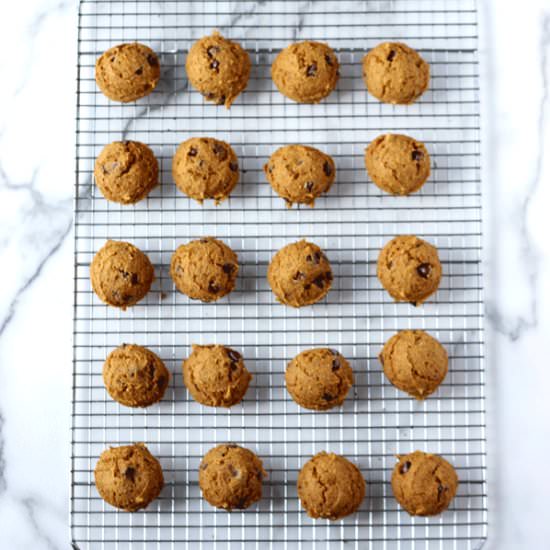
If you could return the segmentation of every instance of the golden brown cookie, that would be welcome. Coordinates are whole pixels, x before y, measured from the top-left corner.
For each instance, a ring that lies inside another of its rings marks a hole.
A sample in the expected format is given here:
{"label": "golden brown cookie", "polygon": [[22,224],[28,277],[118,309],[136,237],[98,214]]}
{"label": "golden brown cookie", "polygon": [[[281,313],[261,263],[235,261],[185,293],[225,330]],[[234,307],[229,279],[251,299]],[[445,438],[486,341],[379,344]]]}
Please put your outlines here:
{"label": "golden brown cookie", "polygon": [[201,203],[206,199],[213,199],[217,204],[227,199],[239,180],[239,169],[237,157],[230,145],[220,140],[212,138],[191,138],[179,145],[173,159],[172,170],[173,177],[178,189],[191,198]]}
{"label": "golden brown cookie", "polygon": [[403,43],[395,42],[384,42],[372,49],[363,59],[363,78],[369,92],[382,102],[394,104],[412,104],[425,92],[428,87],[430,76],[429,66],[416,51]]}
{"label": "golden brown cookie", "polygon": [[161,400],[170,381],[170,373],[160,358],[147,348],[133,344],[122,344],[109,354],[103,366],[103,380],[107,391],[112,398],[123,405],[130,407],[147,407]]}
{"label": "golden brown cookie", "polygon": [[309,460],[302,468],[298,476],[297,487],[298,493],[302,506],[310,517],[337,520],[356,512],[360,506],[365,496],[365,481],[359,469],[345,457],[331,453],[320,452]]}
{"label": "golden brown cookie", "polygon": [[274,83],[281,93],[292,100],[301,103],[317,103],[330,94],[335,88],[339,78],[339,65],[338,60],[334,52],[327,44],[313,41],[306,41],[289,45],[279,53],[272,64],[271,75]]}
{"label": "golden brown cookie", "polygon": [[230,348],[220,345],[197,345],[193,344],[190,356],[184,361],[182,366],[185,385],[194,399],[203,405],[215,407],[230,407],[240,402],[243,398],[248,388],[252,376],[246,368],[241,354]]}
{"label": "golden brown cookie", "polygon": [[159,169],[158,162],[152,150],[145,144],[135,141],[125,141],[121,142],[113,142],[105,146],[96,160],[94,172],[95,181],[103,196],[108,200],[122,204],[133,204],[145,198],[158,183],[158,177]]}
{"label": "golden brown cookie", "polygon": [[409,302],[416,306],[423,302],[438,289],[442,272],[437,250],[433,245],[415,236],[409,235],[402,235],[394,238],[384,246],[378,258],[377,275],[380,281],[389,294],[397,301],[404,301]]}
{"label": "golden brown cookie", "polygon": [[338,351],[326,348],[316,348],[303,351],[290,361],[286,369],[285,378],[287,389],[294,401],[304,408],[315,410],[327,410],[342,404],[354,382],[353,372],[348,362]]}
{"label": "golden brown cookie", "polygon": [[419,400],[424,399],[435,391],[443,381],[448,371],[448,357],[445,348],[434,338],[422,330],[403,330],[392,336],[385,344],[379,356],[385,375],[394,386]]}
{"label": "golden brown cookie", "polygon": [[115,507],[126,511],[133,512],[145,508],[159,496],[164,484],[163,472],[158,460],[151,454],[142,442],[127,446],[113,447],[104,451],[97,462],[94,473],[96,487],[100,495],[106,502]]}
{"label": "golden brown cookie", "polygon": [[134,245],[126,242],[109,240],[95,255],[90,266],[90,275],[92,288],[99,298],[107,304],[124,310],[140,301],[149,291],[154,279],[154,269],[148,257]]}
{"label": "golden brown cookie", "polygon": [[172,256],[170,271],[171,276],[178,290],[191,298],[207,302],[216,301],[229,293],[234,289],[239,267],[237,255],[223,242],[212,237],[205,237],[200,239],[191,241],[185,245],[179,246]]}
{"label": "golden brown cookie", "polygon": [[407,195],[420,189],[430,175],[430,157],[423,143],[405,135],[395,134],[383,134],[370,143],[365,152],[365,166],[370,177],[380,189],[394,195]]}
{"label": "golden brown cookie", "polygon": [[154,90],[160,78],[160,65],[158,57],[151,48],[136,42],[117,45],[104,52],[97,60],[95,73],[96,83],[106,97],[112,100],[122,102],[131,102],[148,95]]}
{"label": "golden brown cookie", "polygon": [[280,148],[272,154],[268,162],[263,168],[268,181],[277,194],[285,200],[289,208],[293,203],[306,204],[313,207],[315,199],[330,189],[335,178],[335,165],[333,159],[328,155],[314,148],[302,145],[288,145]]}
{"label": "golden brown cookie", "polygon": [[234,509],[245,509],[262,498],[262,480],[267,475],[263,468],[262,462],[254,453],[247,449],[233,444],[223,444],[210,449],[203,458],[199,468],[199,485],[203,496],[212,506],[230,511]]}
{"label": "golden brown cookie", "polygon": [[251,65],[248,53],[236,42],[227,39],[217,32],[213,32],[212,36],[206,36],[194,43],[189,52],[186,62],[186,70],[188,78],[193,87],[199,91],[207,100],[229,108],[234,100],[247,87]]}
{"label": "golden brown cookie", "polygon": [[269,265],[267,277],[272,290],[278,300],[282,303],[296,308],[313,304],[324,298],[331,288],[333,278],[331,266],[326,256],[318,245],[302,240],[283,247],[273,257]]}
{"label": "golden brown cookie", "polygon": [[419,451],[405,455],[397,455],[398,461],[393,470],[391,482],[393,492],[396,499],[409,514],[415,516],[431,516],[439,514],[447,509],[456,494],[458,483],[458,477],[455,470],[451,464],[440,456]]}

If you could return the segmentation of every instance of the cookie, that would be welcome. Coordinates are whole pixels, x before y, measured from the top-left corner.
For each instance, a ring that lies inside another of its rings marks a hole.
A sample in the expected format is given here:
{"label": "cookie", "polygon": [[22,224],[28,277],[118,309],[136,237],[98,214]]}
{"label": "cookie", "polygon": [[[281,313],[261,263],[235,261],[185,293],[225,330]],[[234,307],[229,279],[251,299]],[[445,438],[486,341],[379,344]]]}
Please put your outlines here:
{"label": "cookie", "polygon": [[109,240],[95,255],[90,266],[90,272],[91,286],[98,297],[107,304],[124,310],[128,307],[134,305],[147,295],[154,279],[154,269],[148,257],[134,245],[126,242]]}
{"label": "cookie", "polygon": [[378,137],[370,143],[365,152],[365,166],[370,177],[380,189],[394,195],[406,195],[418,191],[430,176],[430,157],[423,143],[405,135],[395,134],[386,134]]}
{"label": "cookie", "polygon": [[158,183],[159,165],[153,151],[145,144],[135,141],[125,141],[121,142],[113,142],[105,146],[96,160],[94,171],[95,181],[103,196],[108,200],[122,204],[133,204],[145,198]]}
{"label": "cookie", "polygon": [[237,256],[234,251],[221,241],[212,237],[205,237],[179,246],[172,256],[170,270],[170,274],[178,290],[191,298],[205,302],[216,301],[229,293],[234,289],[239,267]]}
{"label": "cookie", "polygon": [[395,42],[384,42],[372,49],[363,59],[363,78],[369,92],[382,102],[393,104],[412,104],[425,92],[428,87],[430,76],[429,66],[416,51],[403,43]]}
{"label": "cookie", "polygon": [[188,78],[193,87],[199,91],[207,100],[229,108],[237,96],[246,88],[250,73],[251,65],[248,53],[236,42],[226,39],[216,31],[210,36],[203,37],[192,45],[186,61],[186,70]]}
{"label": "cookie", "polygon": [[397,301],[406,301],[418,306],[437,290],[442,274],[442,270],[438,255],[437,249],[429,243],[415,236],[409,235],[403,235],[396,237],[387,243],[379,254],[377,268],[377,275],[384,288]]}
{"label": "cookie", "polygon": [[100,495],[106,502],[115,507],[129,512],[133,512],[145,508],[159,496],[164,484],[163,472],[158,460],[151,454],[142,442],[127,446],[113,447],[104,451],[97,462],[94,473],[96,487]]}
{"label": "cookie", "polygon": [[285,200],[289,208],[295,203],[313,206],[316,198],[329,190],[335,180],[335,164],[331,157],[315,148],[302,145],[288,145],[280,148],[272,154],[268,162],[264,167],[267,180],[278,195]]}
{"label": "cookie", "polygon": [[394,496],[399,503],[411,516],[431,516],[439,514],[447,509],[456,494],[458,485],[458,477],[455,470],[451,464],[440,456],[416,451],[409,454],[397,456],[399,462],[395,465],[392,475],[391,484]]}
{"label": "cookie", "polygon": [[147,407],[161,400],[168,386],[170,379],[170,373],[160,358],[147,348],[133,344],[123,344],[112,351],[108,356],[103,367],[103,380],[107,391],[114,400],[128,407]]}
{"label": "cookie", "polygon": [[239,169],[237,157],[230,145],[220,140],[202,137],[204,138],[191,138],[180,144],[173,158],[172,170],[173,178],[179,190],[191,198],[201,203],[206,199],[213,199],[217,205],[227,199],[239,180]]}
{"label": "cookie", "polygon": [[448,357],[445,348],[434,338],[422,330],[403,330],[392,336],[385,344],[379,356],[379,360],[383,366],[384,373],[390,382],[399,389],[420,400],[424,399],[435,391],[443,381],[448,371]]}
{"label": "cookie", "polygon": [[121,44],[113,47],[106,51],[97,59],[95,69],[95,77],[97,85],[105,96],[112,100],[122,102],[131,102],[150,94],[157,85],[160,78],[160,65],[158,57],[152,49],[142,44],[136,42]]}
{"label": "cookie", "polygon": [[302,240],[283,247],[273,257],[269,265],[267,276],[270,286],[278,301],[282,303],[296,308],[313,304],[324,298],[331,288],[333,278],[331,266],[326,256],[318,245]]}
{"label": "cookie", "polygon": [[254,453],[247,449],[233,444],[223,444],[213,448],[203,457],[199,469],[199,485],[203,496],[212,506],[230,511],[234,509],[246,509],[262,498],[262,481],[266,474],[263,468],[262,462]]}
{"label": "cookie", "polygon": [[298,496],[303,507],[309,516],[315,519],[320,518],[337,520],[356,512],[360,506],[365,496],[365,481],[359,469],[345,457],[331,453],[321,452],[313,457],[304,465],[299,473],[297,483]]}
{"label": "cookie", "polygon": [[246,368],[241,354],[230,348],[220,345],[192,345],[192,353],[182,364],[184,383],[194,400],[204,405],[214,407],[230,407],[240,402],[243,398],[248,388],[252,376]]}
{"label": "cookie", "polygon": [[305,408],[315,410],[327,410],[342,404],[354,382],[353,372],[348,362],[338,351],[325,348],[317,348],[304,351],[299,354],[288,364],[285,375],[286,386],[288,391],[295,402]]}
{"label": "cookie", "polygon": [[278,54],[271,67],[271,74],[273,81],[280,92],[291,100],[300,103],[317,103],[330,94],[335,88],[339,78],[339,62],[334,52],[327,44],[311,41],[306,41],[289,45]]}

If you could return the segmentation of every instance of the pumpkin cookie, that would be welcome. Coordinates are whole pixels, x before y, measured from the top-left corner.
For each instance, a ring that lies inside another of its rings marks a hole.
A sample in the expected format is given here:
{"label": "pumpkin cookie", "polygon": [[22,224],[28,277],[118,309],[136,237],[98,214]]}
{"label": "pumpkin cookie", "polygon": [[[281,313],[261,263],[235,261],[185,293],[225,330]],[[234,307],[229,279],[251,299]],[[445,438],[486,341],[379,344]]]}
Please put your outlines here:
{"label": "pumpkin cookie", "polygon": [[173,177],[178,189],[191,198],[201,203],[206,199],[213,199],[217,204],[227,199],[239,179],[239,169],[237,157],[230,145],[222,141],[212,138],[192,138],[180,144],[173,158],[172,171]]}
{"label": "pumpkin cookie", "polygon": [[154,268],[146,255],[131,243],[109,240],[95,255],[90,266],[90,275],[92,288],[98,297],[107,304],[124,310],[140,301],[149,291],[154,279]]}
{"label": "pumpkin cookie", "polygon": [[433,245],[415,236],[405,235],[396,237],[387,243],[380,253],[377,266],[377,275],[380,281],[389,294],[397,301],[404,301],[409,302],[416,306],[423,302],[438,289],[442,272],[437,250]]}
{"label": "pumpkin cookie", "polygon": [[296,203],[314,206],[315,199],[330,189],[335,178],[335,165],[333,159],[328,155],[314,148],[302,145],[288,145],[280,148],[272,154],[268,163],[263,167],[268,181],[277,194],[284,199],[289,207]]}
{"label": "pumpkin cookie", "polygon": [[451,464],[440,456],[419,451],[404,455],[397,455],[398,462],[394,468],[392,475],[391,484],[395,498],[410,515],[417,516],[431,516],[439,514],[447,509],[456,494],[458,483],[458,477],[455,470]]}
{"label": "pumpkin cookie", "polygon": [[107,145],[96,159],[94,173],[96,183],[101,192],[106,199],[121,204],[133,204],[145,198],[158,183],[159,168],[157,159],[151,149],[145,144],[135,141],[125,141],[123,142],[114,142]]}
{"label": "pumpkin cookie", "polygon": [[334,52],[327,44],[311,41],[306,41],[292,44],[279,53],[272,64],[271,75],[274,83],[281,93],[292,100],[301,103],[318,103],[335,89],[339,76],[339,62]]}
{"label": "pumpkin cookie", "polygon": [[228,294],[234,289],[239,267],[237,254],[221,241],[212,237],[205,237],[179,246],[172,256],[170,270],[171,276],[178,290],[191,298],[207,302],[215,301]]}
{"label": "pumpkin cookie", "polygon": [[241,354],[230,348],[220,345],[192,345],[192,353],[182,364],[185,385],[194,399],[203,405],[215,407],[230,407],[240,402],[243,398],[247,390],[252,377],[246,368]]}
{"label": "pumpkin cookie", "polygon": [[210,36],[204,37],[194,43],[189,52],[186,62],[186,70],[190,83],[208,100],[229,108],[234,100],[247,87],[251,65],[249,55],[238,43],[227,39],[216,31]]}
{"label": "pumpkin cookie", "polygon": [[160,65],[158,57],[151,48],[137,42],[117,45],[104,52],[96,61],[95,74],[96,83],[106,97],[112,100],[122,102],[131,102],[148,95],[154,90],[160,78]]}
{"label": "pumpkin cookie", "polygon": [[123,405],[130,407],[147,407],[161,400],[170,381],[170,373],[160,358],[147,348],[133,344],[123,344],[109,354],[103,366],[103,380],[107,391],[112,398]]}
{"label": "pumpkin cookie", "polygon": [[224,444],[213,448],[204,456],[199,468],[199,485],[203,496],[212,506],[230,511],[234,509],[246,509],[262,498],[262,481],[266,474],[262,466],[262,462],[254,453],[247,449],[233,444]]}
{"label": "pumpkin cookie", "polygon": [[299,354],[288,364],[285,375],[287,389],[294,401],[304,408],[315,410],[327,410],[340,405],[343,403],[354,381],[353,372],[347,360],[335,350],[324,348],[317,348],[304,351]]}
{"label": "pumpkin cookie", "polygon": [[365,166],[370,177],[380,189],[394,195],[407,195],[419,190],[428,178],[430,174],[430,157],[423,143],[405,135],[395,134],[386,134],[378,137],[367,147],[365,154]]}
{"label": "pumpkin cookie", "polygon": [[115,507],[129,512],[133,512],[145,508],[159,496],[164,484],[163,472],[158,460],[151,454],[143,443],[138,443],[132,445],[116,447],[105,450],[101,455],[96,465],[94,473],[96,487],[100,495],[106,502]]}
{"label": "pumpkin cookie", "polygon": [[302,506],[310,517],[337,520],[356,512],[365,496],[365,481],[359,469],[345,457],[331,453],[321,452],[309,460],[302,468],[298,476],[297,487],[298,493]]}
{"label": "pumpkin cookie", "polygon": [[395,42],[386,42],[380,44],[370,51],[363,59],[363,78],[369,92],[382,102],[394,104],[412,104],[428,89],[430,74],[429,66],[416,51],[403,43]]}
{"label": "pumpkin cookie", "polygon": [[283,247],[273,257],[268,268],[267,278],[273,292],[280,302],[296,308],[313,304],[324,298],[331,288],[333,278],[331,266],[323,251],[315,244],[302,240]]}

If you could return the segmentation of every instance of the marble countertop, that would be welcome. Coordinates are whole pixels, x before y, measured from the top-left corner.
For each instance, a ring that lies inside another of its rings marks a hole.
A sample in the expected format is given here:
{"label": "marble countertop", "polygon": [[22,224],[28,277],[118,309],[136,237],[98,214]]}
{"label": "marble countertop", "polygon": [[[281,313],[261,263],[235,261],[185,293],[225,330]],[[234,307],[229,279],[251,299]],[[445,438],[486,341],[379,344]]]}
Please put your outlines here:
{"label": "marble countertop", "polygon": [[[41,550],[69,548],[70,541],[68,525],[70,436],[72,297],[72,202],[74,178],[74,124],[77,3],[73,0],[30,0],[16,4],[0,24],[0,66],[4,75],[0,89],[0,246],[3,288],[0,297],[0,548]],[[550,538],[546,500],[550,485],[544,461],[550,450],[550,402],[540,391],[550,380],[548,364],[542,355],[545,338],[550,334],[550,252],[548,215],[550,163],[544,154],[550,135],[549,103],[550,53],[550,1],[532,0],[523,3],[480,1],[480,19],[483,108],[484,265],[486,294],[490,527],[489,549],[542,548]]]}

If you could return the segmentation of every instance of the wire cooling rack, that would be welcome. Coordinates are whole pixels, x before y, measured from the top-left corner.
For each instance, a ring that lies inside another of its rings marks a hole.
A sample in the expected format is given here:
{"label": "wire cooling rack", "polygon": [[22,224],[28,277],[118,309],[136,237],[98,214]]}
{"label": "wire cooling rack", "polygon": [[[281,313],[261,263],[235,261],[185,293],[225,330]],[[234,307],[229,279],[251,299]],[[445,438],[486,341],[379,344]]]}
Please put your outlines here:
{"label": "wire cooling rack", "polygon": [[[77,548],[149,549],[188,548],[384,548],[480,548],[487,531],[481,249],[479,106],[476,2],[472,0],[312,1],[124,1],[86,0],[80,4],[75,232],[74,383],[71,535]],[[322,450],[343,454],[358,464],[368,483],[367,497],[358,513],[336,523],[310,520],[300,508],[295,486],[298,470],[311,455]],[[164,469],[166,485],[159,499],[141,513],[118,512],[100,499],[93,482],[93,467],[106,446],[145,441]],[[199,495],[197,468],[202,455],[215,444],[228,441],[240,443],[259,453],[269,474],[261,502],[247,511],[228,513],[211,508]],[[216,207],[210,201],[201,206],[179,193],[171,180],[171,160],[178,144],[190,136],[214,136],[231,143],[239,157],[243,177],[228,201]],[[398,392],[384,379],[377,355],[383,343],[398,329],[425,328],[445,345],[450,355],[450,371],[440,390],[423,403]],[[253,65],[249,86],[228,111],[209,103],[189,88],[183,65],[191,42],[215,29],[238,41],[249,51]],[[422,307],[393,303],[375,278],[378,250],[393,236],[414,233],[437,245],[445,271],[439,292]],[[213,305],[194,302],[175,292],[168,271],[171,254],[179,244],[203,235],[218,236],[238,252],[241,268],[236,291]],[[450,510],[435,518],[410,518],[394,500],[389,482],[396,455],[416,449],[443,454],[457,467],[461,485]],[[201,407],[184,390],[180,366],[194,342],[227,344],[241,351],[254,380],[242,404],[228,411]],[[286,362],[303,349],[326,345],[340,350],[352,363],[357,383],[342,409],[321,413],[299,409],[283,387]],[[276,303],[266,282],[267,261],[281,246],[304,237],[324,248],[334,268],[334,286],[325,301],[296,311]],[[341,77],[336,91],[319,105],[296,105],[279,94],[270,80],[270,65],[278,50],[301,38],[328,41],[341,61]],[[386,106],[367,94],[361,75],[361,58],[377,42],[394,39],[408,42],[431,64],[431,89],[413,106]],[[277,147],[291,143],[311,144],[329,153],[337,163],[337,183],[314,207],[287,209],[263,178],[262,165]],[[107,238],[128,240],[150,255],[158,277],[147,299],[124,313],[104,305],[91,293],[88,265]],[[126,409],[110,399],[102,386],[101,367],[108,352],[123,342],[137,342],[160,354],[174,375],[163,402],[145,410]],[[135,207],[122,207],[104,200],[93,184],[93,161],[106,143],[133,138],[151,145],[161,163],[161,185]],[[388,197],[367,179],[363,161],[364,147],[376,136],[387,131],[408,133],[426,143],[432,158],[432,177],[419,193],[409,197]],[[111,45],[134,40],[148,44],[161,56],[162,80],[152,95],[131,105],[109,102],[94,86],[94,62]]]}

